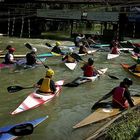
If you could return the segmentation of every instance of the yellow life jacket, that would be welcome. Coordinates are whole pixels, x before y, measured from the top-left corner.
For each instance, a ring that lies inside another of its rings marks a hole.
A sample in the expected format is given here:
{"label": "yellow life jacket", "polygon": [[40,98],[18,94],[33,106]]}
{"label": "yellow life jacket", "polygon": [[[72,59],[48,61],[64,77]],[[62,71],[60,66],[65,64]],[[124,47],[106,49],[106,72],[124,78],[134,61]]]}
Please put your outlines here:
{"label": "yellow life jacket", "polygon": [[50,85],[50,78],[44,78],[42,84],[39,89],[41,92],[51,92]]}
{"label": "yellow life jacket", "polygon": [[140,64],[137,64],[135,70],[135,71],[140,72]]}

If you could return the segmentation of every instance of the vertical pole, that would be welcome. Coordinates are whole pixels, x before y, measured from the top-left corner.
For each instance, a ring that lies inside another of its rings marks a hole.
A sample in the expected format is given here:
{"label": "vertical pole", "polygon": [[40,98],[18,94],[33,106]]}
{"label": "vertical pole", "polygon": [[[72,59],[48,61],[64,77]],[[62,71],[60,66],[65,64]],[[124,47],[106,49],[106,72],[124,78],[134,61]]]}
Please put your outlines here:
{"label": "vertical pole", "polygon": [[119,40],[119,23],[117,24],[118,26],[117,28],[116,39]]}
{"label": "vertical pole", "polygon": [[13,21],[12,32],[11,34],[13,37],[15,25],[15,17],[13,17]]}
{"label": "vertical pole", "polygon": [[71,36],[72,38],[73,28],[73,20],[71,20]]}
{"label": "vertical pole", "polygon": [[7,31],[8,37],[10,34],[10,11],[8,9],[8,17],[9,15],[8,22],[8,27]]}
{"label": "vertical pole", "polygon": [[28,36],[30,39],[30,30],[31,32],[30,27],[30,19],[28,19],[28,32],[29,36]]}
{"label": "vertical pole", "polygon": [[22,17],[22,23],[21,28],[20,39],[23,35],[23,31],[24,23],[24,17]]}
{"label": "vertical pole", "polygon": [[135,38],[135,32],[136,28],[135,23],[133,23],[133,38]]}

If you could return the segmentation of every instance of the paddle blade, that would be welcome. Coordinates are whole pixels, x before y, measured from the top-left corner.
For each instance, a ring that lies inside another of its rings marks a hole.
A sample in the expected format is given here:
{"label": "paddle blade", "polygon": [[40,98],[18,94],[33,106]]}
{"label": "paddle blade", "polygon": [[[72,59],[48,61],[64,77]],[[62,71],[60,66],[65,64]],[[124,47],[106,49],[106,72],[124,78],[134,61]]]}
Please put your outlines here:
{"label": "paddle blade", "polygon": [[114,79],[119,80],[119,78],[115,76],[111,75],[107,75],[111,78]]}
{"label": "paddle blade", "polygon": [[11,93],[19,91],[25,88],[21,87],[22,86],[9,86],[7,89],[8,92]]}
{"label": "paddle blade", "polygon": [[31,50],[32,50],[32,46],[28,43],[26,43],[25,46],[26,47]]}
{"label": "paddle blade", "polygon": [[3,133],[9,133],[15,136],[20,136],[29,135],[33,133],[33,129],[34,129],[33,125],[30,123],[26,123],[24,124],[20,124],[13,127],[9,130],[6,132]]}
{"label": "paddle blade", "polygon": [[83,59],[81,58],[82,57],[75,53],[72,53],[71,56],[72,57],[77,60],[82,60],[83,61]]}
{"label": "paddle blade", "polygon": [[47,42],[44,44],[49,47],[53,47]]}

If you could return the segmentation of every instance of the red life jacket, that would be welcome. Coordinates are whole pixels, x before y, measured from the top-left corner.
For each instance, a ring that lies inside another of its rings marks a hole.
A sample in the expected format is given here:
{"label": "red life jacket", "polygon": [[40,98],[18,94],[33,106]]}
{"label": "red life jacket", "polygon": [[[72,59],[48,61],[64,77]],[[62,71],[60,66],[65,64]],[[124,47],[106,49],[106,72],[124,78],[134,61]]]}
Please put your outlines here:
{"label": "red life jacket", "polygon": [[86,65],[84,69],[84,76],[89,77],[95,76],[94,75],[94,70],[93,66]]}
{"label": "red life jacket", "polygon": [[112,102],[115,107],[128,108],[128,106],[129,106],[127,101],[124,96],[125,88],[121,87],[116,87],[115,92],[113,94]]}
{"label": "red life jacket", "polygon": [[112,47],[111,54],[118,54],[118,48],[116,47]]}

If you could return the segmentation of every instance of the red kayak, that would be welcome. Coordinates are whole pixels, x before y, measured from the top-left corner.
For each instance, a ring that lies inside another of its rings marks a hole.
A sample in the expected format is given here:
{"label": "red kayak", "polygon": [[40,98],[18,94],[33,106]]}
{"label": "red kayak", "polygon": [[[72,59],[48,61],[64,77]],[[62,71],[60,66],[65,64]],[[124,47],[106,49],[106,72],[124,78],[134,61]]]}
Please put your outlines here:
{"label": "red kayak", "polygon": [[35,91],[29,94],[27,98],[12,112],[10,113],[13,115],[29,110],[37,107],[50,101],[55,97],[61,92],[62,86],[64,82],[64,80],[59,80],[61,81],[58,81],[54,84],[56,84],[56,93],[54,94],[44,94],[38,93]]}

